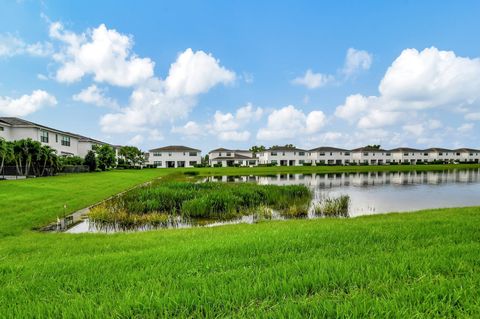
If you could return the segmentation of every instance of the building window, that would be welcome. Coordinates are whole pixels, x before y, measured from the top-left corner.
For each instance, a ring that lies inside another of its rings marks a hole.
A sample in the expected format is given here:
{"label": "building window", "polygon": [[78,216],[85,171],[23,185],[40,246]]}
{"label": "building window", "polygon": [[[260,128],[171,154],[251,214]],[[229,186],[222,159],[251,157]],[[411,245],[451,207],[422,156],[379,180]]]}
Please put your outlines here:
{"label": "building window", "polygon": [[425,153],[422,155],[427,156],[428,156],[428,153]]}
{"label": "building window", "polygon": [[439,156],[442,156],[444,154],[441,152],[440,151]]}
{"label": "building window", "polygon": [[57,144],[58,142],[58,134],[55,134],[55,140]]}
{"label": "building window", "polygon": [[43,143],[48,143],[49,141],[49,135],[47,131],[40,131],[40,141]]}
{"label": "building window", "polygon": [[305,154],[305,152],[299,152],[299,156],[304,156]]}
{"label": "building window", "polygon": [[154,161],[154,165],[157,166],[162,166],[162,161]]}
{"label": "building window", "polygon": [[346,156],[350,156],[350,153],[349,152],[345,152],[344,156],[345,155]]}
{"label": "building window", "polygon": [[305,161],[303,160],[299,160],[299,164],[303,165]]}
{"label": "building window", "polygon": [[172,155],[171,151],[169,154],[168,152],[168,156],[172,156]]}
{"label": "building window", "polygon": [[66,146],[70,146],[70,137],[66,136],[62,136],[61,145]]}
{"label": "building window", "polygon": [[189,156],[197,156],[197,153],[195,152],[189,152]]}
{"label": "building window", "polygon": [[217,153],[220,154],[217,156],[221,157],[222,155],[222,153],[221,152]]}
{"label": "building window", "polygon": [[325,153],[322,152],[318,155],[321,156],[325,156]]}
{"label": "building window", "polygon": [[366,152],[362,154],[365,156],[368,156],[368,152]]}
{"label": "building window", "polygon": [[189,164],[191,166],[193,166],[197,165],[197,161],[190,161]]}
{"label": "building window", "polygon": [[460,153],[456,153],[456,156],[460,156]]}
{"label": "building window", "polygon": [[231,156],[231,154],[232,153],[228,152],[227,151],[226,156]]}
{"label": "building window", "polygon": [[277,156],[277,152],[271,152],[271,156]]}
{"label": "building window", "polygon": [[386,153],[386,156],[391,156],[391,153]]}
{"label": "building window", "polygon": [[277,164],[277,161],[276,160],[272,160],[271,163],[275,165]]}
{"label": "building window", "polygon": [[409,153],[405,153],[402,155],[407,156],[409,155]]}
{"label": "building window", "polygon": [[153,152],[153,156],[155,157],[159,157],[163,154],[160,152]]}
{"label": "building window", "polygon": [[0,131],[4,131],[4,127],[0,126]]}

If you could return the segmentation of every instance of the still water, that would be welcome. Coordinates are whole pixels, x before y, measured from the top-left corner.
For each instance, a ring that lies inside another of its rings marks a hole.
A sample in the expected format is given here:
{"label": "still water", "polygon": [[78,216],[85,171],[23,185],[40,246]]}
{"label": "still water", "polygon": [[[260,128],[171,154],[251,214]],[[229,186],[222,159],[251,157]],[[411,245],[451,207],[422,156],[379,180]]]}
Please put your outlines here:
{"label": "still water", "polygon": [[342,195],[349,195],[351,200],[349,211],[351,217],[363,215],[391,212],[402,212],[436,208],[470,206],[480,205],[480,169],[434,171],[426,172],[380,172],[321,174],[282,174],[269,176],[211,177],[210,181],[251,182],[256,182],[260,184],[289,185],[295,185],[302,184],[307,186],[313,191],[314,197],[313,202],[317,202],[326,197],[336,197]]}
{"label": "still water", "polygon": [[[261,184],[288,185],[305,185],[311,189],[313,193],[312,207],[327,197],[337,197],[341,195],[346,195],[350,196],[349,216],[352,217],[390,212],[404,212],[436,208],[471,206],[480,206],[480,169],[469,169],[467,170],[453,170],[422,172],[381,172],[318,174],[282,174],[266,176],[216,176],[207,178],[206,181],[229,182],[255,182]],[[72,233],[95,232],[117,232],[113,229],[101,230],[94,227],[86,220],[66,231]],[[235,220],[206,223],[201,226],[216,226],[235,223],[256,223],[256,216],[250,215]],[[178,220],[165,228],[182,228],[200,225]],[[280,215],[275,215],[272,219],[283,219]],[[148,226],[136,231],[149,230]],[[308,218],[316,218],[311,213]]]}

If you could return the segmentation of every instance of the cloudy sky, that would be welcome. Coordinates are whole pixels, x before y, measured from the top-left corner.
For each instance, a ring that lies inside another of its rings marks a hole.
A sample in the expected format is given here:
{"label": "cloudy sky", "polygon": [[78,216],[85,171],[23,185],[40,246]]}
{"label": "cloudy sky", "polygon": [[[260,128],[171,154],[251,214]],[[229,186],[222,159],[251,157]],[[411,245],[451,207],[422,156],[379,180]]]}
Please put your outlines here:
{"label": "cloudy sky", "polygon": [[480,2],[476,1],[311,1],[164,1],[113,1],[91,2],[90,1],[2,1],[0,13],[0,116],[15,116],[116,144],[134,144],[145,150],[163,145],[180,144],[198,147],[205,151],[220,146],[234,148],[291,143],[304,148],[320,146],[356,147],[376,143],[385,147],[406,146],[480,147]]}

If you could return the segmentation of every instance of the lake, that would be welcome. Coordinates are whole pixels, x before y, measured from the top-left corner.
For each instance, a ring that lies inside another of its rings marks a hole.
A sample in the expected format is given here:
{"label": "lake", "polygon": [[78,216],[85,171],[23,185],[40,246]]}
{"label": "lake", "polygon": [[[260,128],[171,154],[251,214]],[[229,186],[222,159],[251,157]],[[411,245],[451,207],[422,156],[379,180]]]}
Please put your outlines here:
{"label": "lake", "polygon": [[418,171],[402,172],[375,172],[324,174],[282,174],[267,176],[222,176],[210,177],[209,181],[238,182],[256,182],[260,184],[289,185],[302,184],[311,188],[314,194],[314,203],[326,197],[336,197],[342,195],[349,195],[351,200],[349,211],[350,217],[390,212],[402,212],[436,208],[471,206],[480,205],[480,169],[469,169],[467,170],[433,171],[423,172]]}
{"label": "lake", "polygon": [[[265,176],[215,176],[206,178],[205,181],[224,182],[253,182],[261,184],[288,185],[304,185],[310,188],[313,194],[312,207],[328,197],[333,198],[343,195],[350,196],[349,216],[353,217],[391,212],[405,212],[426,209],[469,206],[480,206],[480,169],[463,170],[392,172],[338,173],[318,174],[281,174]],[[256,216],[252,215],[228,221],[213,221],[198,223],[178,219],[165,228],[183,228],[197,226],[216,226],[235,223],[253,223],[257,221]],[[98,232],[116,232],[116,229],[97,229],[86,220],[68,230],[69,233]],[[286,219],[275,213],[272,219]],[[136,231],[149,230],[152,228],[145,227]],[[319,218],[310,213],[308,218]]]}

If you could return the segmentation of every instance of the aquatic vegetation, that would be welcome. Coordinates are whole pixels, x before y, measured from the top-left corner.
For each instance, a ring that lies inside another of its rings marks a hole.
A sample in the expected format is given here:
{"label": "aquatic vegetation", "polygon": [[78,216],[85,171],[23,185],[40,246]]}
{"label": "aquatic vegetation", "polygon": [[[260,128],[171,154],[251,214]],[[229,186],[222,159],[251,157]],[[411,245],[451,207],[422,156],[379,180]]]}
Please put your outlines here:
{"label": "aquatic vegetation", "polygon": [[332,217],[349,217],[348,213],[350,202],[350,197],[347,195],[342,195],[335,198],[327,197],[323,199],[314,207],[314,213],[319,216]]}
{"label": "aquatic vegetation", "polygon": [[[105,226],[109,224],[120,229],[126,229],[145,226],[160,227],[165,225],[174,218],[188,220],[195,219],[228,220],[252,214],[261,207],[267,219],[272,213],[266,213],[267,208],[277,210],[281,215],[291,217],[302,217],[306,215],[312,194],[306,186],[300,185],[279,186],[273,185],[260,185],[252,183],[223,183],[213,182],[197,183],[181,181],[158,181],[151,184],[131,191],[116,197],[92,209],[89,215],[90,220],[96,225]],[[155,217],[147,217],[151,215]]]}

